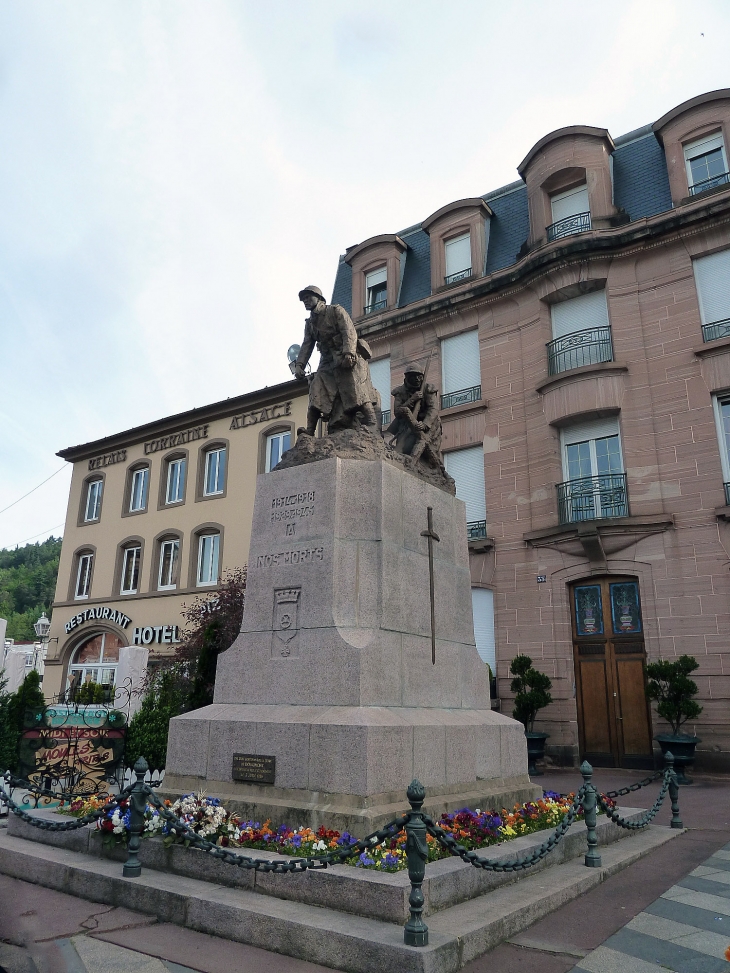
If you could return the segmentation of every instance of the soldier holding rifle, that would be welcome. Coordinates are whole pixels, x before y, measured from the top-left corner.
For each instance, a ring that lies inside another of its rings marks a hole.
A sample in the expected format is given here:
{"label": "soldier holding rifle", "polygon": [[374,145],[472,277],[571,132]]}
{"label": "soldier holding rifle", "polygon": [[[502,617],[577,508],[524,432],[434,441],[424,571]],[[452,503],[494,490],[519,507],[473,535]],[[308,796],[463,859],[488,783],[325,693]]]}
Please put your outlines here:
{"label": "soldier holding rifle", "polygon": [[425,370],[415,362],[406,366],[404,377],[404,384],[393,390],[394,402],[394,420],[385,431],[393,435],[392,446],[396,451],[408,456],[410,464],[415,466],[420,459],[443,470],[441,451],[441,424],[438,412],[438,392],[436,387],[426,382],[427,366]]}

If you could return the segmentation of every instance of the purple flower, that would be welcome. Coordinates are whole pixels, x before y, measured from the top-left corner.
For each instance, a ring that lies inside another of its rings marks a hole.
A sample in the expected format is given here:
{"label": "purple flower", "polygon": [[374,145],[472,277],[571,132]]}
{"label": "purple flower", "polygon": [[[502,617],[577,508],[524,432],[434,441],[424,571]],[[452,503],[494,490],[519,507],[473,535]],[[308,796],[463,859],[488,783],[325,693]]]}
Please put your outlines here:
{"label": "purple flower", "polygon": [[389,853],[385,855],[384,860],[386,866],[391,867],[398,865],[399,861],[398,856]]}
{"label": "purple flower", "polygon": [[359,858],[359,863],[364,866],[373,865],[375,860],[367,855],[367,852],[362,852]]}
{"label": "purple flower", "polygon": [[294,847],[299,848],[302,843],[302,837],[298,834],[294,834],[291,839],[291,842]]}

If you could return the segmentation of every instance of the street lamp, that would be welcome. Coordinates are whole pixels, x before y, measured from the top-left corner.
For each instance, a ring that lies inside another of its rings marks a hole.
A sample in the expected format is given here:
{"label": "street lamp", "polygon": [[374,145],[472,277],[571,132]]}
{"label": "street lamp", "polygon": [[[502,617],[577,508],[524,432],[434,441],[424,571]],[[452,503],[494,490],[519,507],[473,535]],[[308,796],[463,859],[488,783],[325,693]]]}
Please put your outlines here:
{"label": "street lamp", "polygon": [[290,371],[295,375],[296,365],[296,361],[300,352],[301,346],[297,344],[292,344],[287,351],[287,355]]}
{"label": "street lamp", "polygon": [[51,623],[44,611],[41,616],[33,626],[36,634],[41,642],[44,643],[47,641],[51,626]]}

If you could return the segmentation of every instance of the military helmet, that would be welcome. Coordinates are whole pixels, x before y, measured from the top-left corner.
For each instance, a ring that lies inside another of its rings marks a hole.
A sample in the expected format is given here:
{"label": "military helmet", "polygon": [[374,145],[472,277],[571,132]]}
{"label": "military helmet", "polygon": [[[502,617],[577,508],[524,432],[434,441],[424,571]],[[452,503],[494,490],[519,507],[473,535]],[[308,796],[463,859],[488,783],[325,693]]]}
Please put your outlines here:
{"label": "military helmet", "polygon": [[320,288],[316,286],[312,285],[308,285],[299,292],[298,296],[300,300],[303,300],[305,294],[309,293],[319,298],[323,301],[325,300],[324,296]]}
{"label": "military helmet", "polygon": [[415,362],[411,362],[405,367],[404,374],[415,373],[422,375],[424,374],[424,369],[419,364]]}

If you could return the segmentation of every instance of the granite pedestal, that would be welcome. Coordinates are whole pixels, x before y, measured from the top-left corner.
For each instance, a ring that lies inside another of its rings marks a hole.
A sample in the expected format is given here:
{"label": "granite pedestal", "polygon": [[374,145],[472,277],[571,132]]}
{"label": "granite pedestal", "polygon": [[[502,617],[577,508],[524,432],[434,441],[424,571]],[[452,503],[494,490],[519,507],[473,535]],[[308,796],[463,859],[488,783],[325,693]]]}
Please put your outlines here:
{"label": "granite pedestal", "polygon": [[[258,477],[242,632],[230,649],[219,657],[214,704],[171,720],[165,788],[168,792],[197,789],[225,798],[249,816],[363,832],[379,826],[404,808],[406,786],[416,776],[426,785],[431,813],[466,805],[499,806],[536,797],[542,792],[529,782],[523,725],[490,709],[487,668],[479,657],[474,642],[464,502],[388,461],[334,458]],[[275,756],[276,771],[273,785],[233,780],[233,753]],[[428,551],[425,531],[429,505],[440,541],[434,544],[436,627],[436,663],[431,658]]]}

